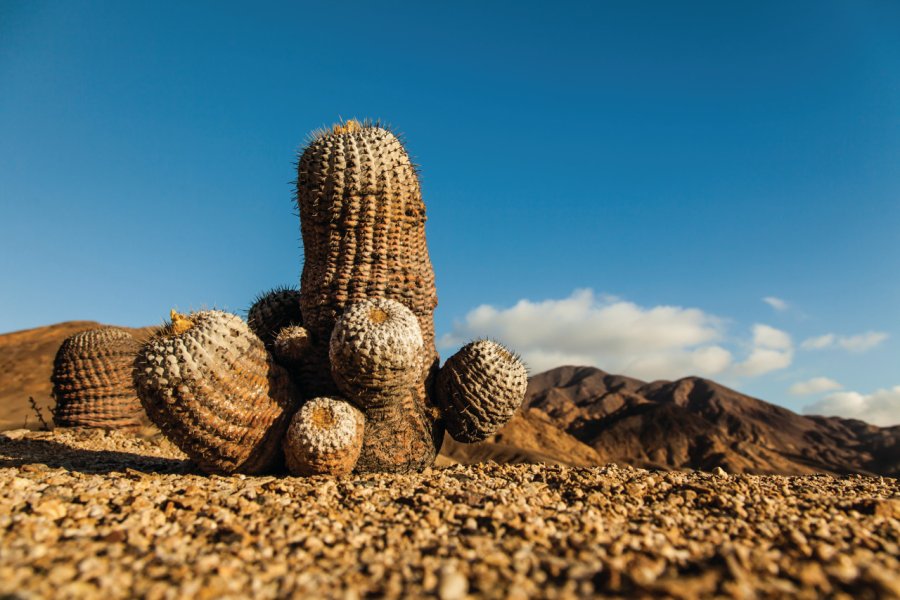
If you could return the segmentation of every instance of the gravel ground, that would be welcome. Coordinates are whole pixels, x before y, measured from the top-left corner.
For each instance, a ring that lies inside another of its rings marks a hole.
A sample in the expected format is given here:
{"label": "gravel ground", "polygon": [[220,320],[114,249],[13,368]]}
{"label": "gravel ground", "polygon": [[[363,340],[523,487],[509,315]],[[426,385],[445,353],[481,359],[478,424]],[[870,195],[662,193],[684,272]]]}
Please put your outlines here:
{"label": "gravel ground", "polygon": [[896,479],[863,477],[785,477],[649,471],[624,467],[571,468],[537,465],[484,465],[436,467],[414,475],[371,475],[340,478],[228,477],[198,475],[178,451],[162,439],[80,430],[37,433],[21,431],[0,433],[0,597],[268,598],[295,595],[347,598],[434,595],[444,599],[471,598],[582,597],[586,595],[700,597],[715,596],[900,597],[900,485]]}

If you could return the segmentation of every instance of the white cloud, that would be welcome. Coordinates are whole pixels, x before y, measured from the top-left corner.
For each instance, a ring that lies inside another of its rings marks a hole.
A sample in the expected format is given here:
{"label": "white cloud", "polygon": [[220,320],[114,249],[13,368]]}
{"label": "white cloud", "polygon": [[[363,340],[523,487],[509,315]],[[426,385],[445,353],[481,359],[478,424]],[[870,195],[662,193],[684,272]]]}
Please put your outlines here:
{"label": "white cloud", "polygon": [[790,337],[786,332],[764,324],[755,324],[753,328],[753,336],[754,344],[759,347],[778,349],[792,349],[792,341]]}
{"label": "white cloud", "polygon": [[835,334],[827,334],[817,337],[809,338],[802,342],[801,347],[808,350],[815,349],[824,349],[833,346],[836,338]]}
{"label": "white cloud", "polygon": [[890,426],[900,424],[900,385],[889,389],[879,389],[868,396],[854,391],[838,392],[830,395],[822,400],[804,407],[804,413],[859,419],[869,423],[881,426]]}
{"label": "white cloud", "polygon": [[785,301],[779,298],[771,296],[763,297],[762,301],[769,305],[777,311],[782,312],[789,308],[789,304]]}
{"label": "white cloud", "polygon": [[792,363],[794,351],[792,341],[789,335],[785,332],[770,326],[756,323],[753,327],[753,346],[747,359],[735,365],[733,370],[736,375],[741,376],[753,377],[776,370],[784,369]]}
{"label": "white cloud", "polygon": [[874,332],[870,331],[865,333],[853,336],[843,337],[839,339],[838,344],[844,349],[853,352],[862,352],[875,347],[887,339],[888,335],[883,332]]}
{"label": "white cloud", "polygon": [[763,348],[754,348],[747,359],[734,367],[735,374],[742,376],[753,377],[777,370],[783,369],[791,365],[793,356],[793,352],[789,350],[782,350]]}
{"label": "white cloud", "polygon": [[732,354],[717,343],[723,338],[722,320],[699,309],[668,306],[643,307],[620,299],[597,295],[590,289],[577,290],[567,298],[536,302],[522,300],[512,307],[503,309],[483,305],[469,312],[463,321],[455,324],[453,331],[440,339],[441,349],[451,349],[477,337],[490,337],[505,342],[522,355],[533,373],[566,364],[594,365],[614,373],[621,373],[645,379],[676,378],[691,375],[713,376],[726,370],[732,363]]}
{"label": "white cloud", "polygon": [[798,382],[792,385],[788,391],[794,395],[804,395],[815,394],[839,389],[843,387],[840,383],[825,377],[816,377],[802,382]]}
{"label": "white cloud", "polygon": [[849,336],[840,336],[830,333],[815,337],[806,339],[801,345],[802,348],[809,350],[814,350],[838,347],[851,352],[863,352],[873,348],[879,345],[889,337],[887,333],[883,332],[870,331],[865,333]]}

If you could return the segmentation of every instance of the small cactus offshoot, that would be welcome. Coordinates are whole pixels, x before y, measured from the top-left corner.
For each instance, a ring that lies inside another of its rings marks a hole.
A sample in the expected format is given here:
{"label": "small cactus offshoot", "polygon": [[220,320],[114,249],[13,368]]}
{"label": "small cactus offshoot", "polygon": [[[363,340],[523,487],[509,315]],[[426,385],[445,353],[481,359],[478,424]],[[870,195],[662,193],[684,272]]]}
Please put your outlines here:
{"label": "small cactus offshoot", "polygon": [[494,433],[508,421],[523,402],[527,386],[527,370],[520,360],[504,346],[491,340],[479,340],[468,344],[448,359],[437,375],[436,396],[444,414],[447,430],[456,441],[470,443],[482,441]]}
{"label": "small cactus offshoot", "polygon": [[306,329],[301,326],[293,325],[281,329],[278,333],[272,345],[272,353],[278,362],[286,366],[295,366],[302,363],[308,352],[311,345],[310,337]]}
{"label": "small cactus offshoot", "polygon": [[337,321],[331,336],[329,353],[332,375],[339,390],[362,407],[379,401],[390,402],[390,396],[396,392],[408,392],[422,374],[421,365],[423,341],[417,319],[410,310],[397,301],[381,298],[375,298],[351,305]]}
{"label": "small cactus offshoot", "polygon": [[263,341],[267,348],[271,349],[280,330],[289,326],[302,326],[302,316],[300,306],[300,294],[297,289],[285,287],[277,287],[259,296],[248,311],[247,322],[251,330]]}
{"label": "small cactus offshoot", "polygon": [[307,401],[293,417],[284,440],[284,448],[286,463],[289,471],[295,475],[318,475],[322,474],[339,475],[348,474],[354,469],[362,447],[365,422],[363,413],[351,404],[338,398],[320,397]]}

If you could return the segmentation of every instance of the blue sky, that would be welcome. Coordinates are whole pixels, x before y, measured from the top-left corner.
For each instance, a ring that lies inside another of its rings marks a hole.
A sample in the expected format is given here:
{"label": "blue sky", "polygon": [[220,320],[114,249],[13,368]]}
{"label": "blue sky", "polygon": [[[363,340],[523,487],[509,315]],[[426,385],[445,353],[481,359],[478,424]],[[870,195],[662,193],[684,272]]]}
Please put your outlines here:
{"label": "blue sky", "polygon": [[302,253],[291,197],[292,163],[308,132],[343,117],[380,117],[402,132],[421,172],[440,302],[435,322],[445,355],[468,337],[489,334],[517,344],[534,369],[574,359],[647,378],[702,374],[790,408],[838,412],[884,423],[900,421],[900,7],[892,2],[758,2],[480,3],[265,3],[262,7],[216,2],[5,2],[0,13],[0,332],[74,319],[129,325],[157,324],[172,307],[245,309],[257,291],[298,280]]}

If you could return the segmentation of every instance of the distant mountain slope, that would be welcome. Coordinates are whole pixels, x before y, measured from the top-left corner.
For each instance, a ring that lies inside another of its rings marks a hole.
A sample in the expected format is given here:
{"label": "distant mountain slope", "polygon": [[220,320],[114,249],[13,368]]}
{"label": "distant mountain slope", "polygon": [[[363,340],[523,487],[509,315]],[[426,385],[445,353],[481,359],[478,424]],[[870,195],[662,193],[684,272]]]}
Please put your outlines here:
{"label": "distant mountain slope", "polygon": [[[648,383],[627,377],[608,374],[596,368],[566,366],[535,375],[530,380],[523,414],[485,444],[494,444],[503,439],[515,439],[518,447],[537,453],[550,454],[541,441],[527,435],[522,417],[538,411],[570,437],[595,450],[601,463],[612,462],[646,467],[711,469],[719,466],[731,472],[796,474],[821,472],[836,473],[871,473],[896,476],[900,473],[900,426],[882,428],[848,419],[804,416],[698,377]],[[468,449],[473,455],[484,451]]]}
{"label": "distant mountain slope", "polygon": [[[29,396],[33,397],[44,414],[45,419],[50,420],[49,408],[53,406],[50,381],[53,360],[60,345],[65,338],[75,333],[102,326],[95,321],[70,321],[53,325],[8,333],[0,335],[0,430],[23,427],[27,423],[29,427],[37,427],[36,418],[28,402]],[[154,327],[130,329],[140,339],[146,338]]]}

